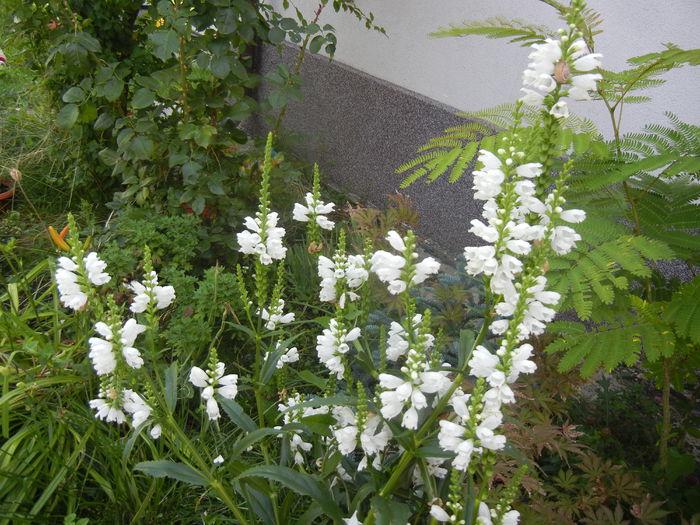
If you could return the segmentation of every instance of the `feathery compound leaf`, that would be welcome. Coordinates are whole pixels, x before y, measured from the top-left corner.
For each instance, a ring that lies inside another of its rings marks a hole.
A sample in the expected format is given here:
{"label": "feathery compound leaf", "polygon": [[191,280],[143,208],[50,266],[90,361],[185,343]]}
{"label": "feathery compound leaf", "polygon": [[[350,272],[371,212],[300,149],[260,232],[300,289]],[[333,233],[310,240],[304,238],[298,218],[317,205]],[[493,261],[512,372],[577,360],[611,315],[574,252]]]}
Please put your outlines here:
{"label": "feathery compound leaf", "polygon": [[651,272],[648,261],[653,261],[673,258],[675,254],[666,244],[658,240],[626,234],[612,239],[603,236],[597,244],[584,234],[584,239],[590,241],[581,245],[568,255],[551,259],[550,282],[553,289],[562,295],[560,308],[564,310],[573,307],[581,320],[589,320],[596,302],[611,305],[615,297],[615,291],[625,291],[628,285],[627,279],[616,274],[622,271],[627,272],[637,277],[642,278],[650,276]]}
{"label": "feathery compound leaf", "polygon": [[489,18],[483,22],[464,22],[460,25],[452,25],[448,28],[441,28],[436,32],[430,34],[431,37],[457,37],[473,35],[478,35],[485,36],[492,39],[503,38],[508,39],[510,43],[520,43],[521,46],[527,47],[535,43],[540,43],[544,42],[546,38],[555,36],[556,33],[547,27],[529,24],[517,19],[510,20],[502,17]]}
{"label": "feathery compound leaf", "polygon": [[597,370],[602,367],[609,371],[622,363],[630,365],[638,360],[643,349],[648,357],[652,361],[662,355],[668,355],[673,351],[674,345],[673,334],[669,332],[663,333],[655,326],[642,317],[630,313],[623,315],[617,322],[601,324],[590,329],[579,323],[552,323],[549,330],[560,334],[560,338],[548,345],[545,351],[549,353],[565,352],[565,354],[559,364],[559,371],[569,371],[582,362],[581,377],[589,377]]}
{"label": "feathery compound leaf", "polygon": [[700,344],[700,276],[696,276],[693,280],[681,287],[679,291],[674,294],[672,299],[664,314],[664,319],[668,322],[674,325],[679,335],[691,339],[695,344]]}

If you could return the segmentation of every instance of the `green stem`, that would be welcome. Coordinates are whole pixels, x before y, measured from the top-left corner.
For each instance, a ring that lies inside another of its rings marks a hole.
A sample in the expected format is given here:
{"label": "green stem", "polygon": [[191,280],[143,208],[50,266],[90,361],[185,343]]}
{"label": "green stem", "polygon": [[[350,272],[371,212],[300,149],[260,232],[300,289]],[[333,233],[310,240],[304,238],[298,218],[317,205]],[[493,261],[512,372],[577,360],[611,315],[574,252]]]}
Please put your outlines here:
{"label": "green stem", "polygon": [[670,385],[671,381],[670,372],[670,358],[663,358],[663,375],[662,398],[662,420],[661,433],[659,445],[659,460],[661,469],[663,473],[664,482],[668,482],[667,470],[668,468],[668,444],[670,439],[671,429],[670,391]]}

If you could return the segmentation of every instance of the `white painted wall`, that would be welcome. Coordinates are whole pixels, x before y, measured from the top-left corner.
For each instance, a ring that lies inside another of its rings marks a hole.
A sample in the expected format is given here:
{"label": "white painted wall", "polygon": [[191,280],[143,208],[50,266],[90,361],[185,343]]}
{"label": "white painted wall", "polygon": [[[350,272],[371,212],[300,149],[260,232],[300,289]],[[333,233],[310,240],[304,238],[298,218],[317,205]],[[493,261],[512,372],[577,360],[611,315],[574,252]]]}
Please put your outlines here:
{"label": "white painted wall", "polygon": [[[536,0],[356,0],[356,6],[375,14],[377,23],[386,29],[387,36],[368,30],[350,14],[336,14],[329,5],[321,15],[320,24],[331,23],[336,29],[338,44],[335,60],[377,77],[461,110],[477,110],[513,101],[520,96],[521,72],[526,67],[529,50],[499,39],[491,40],[478,36],[458,38],[428,38],[428,32],[466,20],[481,20],[498,15],[557,28],[563,25],[550,7]],[[603,33],[597,37],[596,51],[604,54],[604,68],[622,69],[627,58],[661,50],[661,43],[672,42],[685,49],[700,48],[700,0],[589,0],[589,5],[603,14]],[[666,122],[663,111],[671,111],[687,122],[700,124],[700,67],[688,67],[666,74],[667,85],[648,91],[654,100],[650,104],[627,106],[623,120],[623,131],[637,131],[650,122]],[[578,115],[591,117],[606,135],[611,135],[603,102],[585,102],[573,107]],[[296,5],[310,18],[317,4],[316,0],[297,0]]]}

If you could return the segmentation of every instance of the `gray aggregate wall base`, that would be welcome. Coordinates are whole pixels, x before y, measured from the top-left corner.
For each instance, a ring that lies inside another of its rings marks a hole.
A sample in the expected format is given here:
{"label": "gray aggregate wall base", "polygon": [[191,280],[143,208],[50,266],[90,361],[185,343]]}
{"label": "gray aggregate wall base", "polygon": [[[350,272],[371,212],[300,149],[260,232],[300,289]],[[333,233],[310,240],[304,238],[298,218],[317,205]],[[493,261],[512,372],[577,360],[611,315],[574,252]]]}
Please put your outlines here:
{"label": "gray aggregate wall base", "polygon": [[[306,55],[301,73],[305,81],[302,100],[289,105],[284,125],[287,130],[301,134],[303,140],[292,143],[295,151],[308,161],[318,163],[323,177],[334,185],[356,195],[365,203],[380,207],[386,206],[386,196],[397,191],[403,176],[394,174],[395,168],[412,158],[418,147],[448,127],[465,121],[453,115],[458,111],[414,93],[377,79],[352,68],[315,55]],[[460,253],[465,245],[483,244],[468,231],[470,220],[480,216],[481,204],[472,200],[471,182],[468,176],[454,184],[448,184],[447,175],[430,184],[418,182],[401,192],[410,195],[421,218],[418,234],[436,244],[438,248],[452,255]],[[279,63],[294,64],[297,48],[290,45],[283,47],[281,56],[274,47],[262,48],[259,65],[260,73],[267,73]],[[263,134],[268,130],[261,120],[248,123],[254,134]],[[258,95],[263,96],[268,88],[263,84]]]}

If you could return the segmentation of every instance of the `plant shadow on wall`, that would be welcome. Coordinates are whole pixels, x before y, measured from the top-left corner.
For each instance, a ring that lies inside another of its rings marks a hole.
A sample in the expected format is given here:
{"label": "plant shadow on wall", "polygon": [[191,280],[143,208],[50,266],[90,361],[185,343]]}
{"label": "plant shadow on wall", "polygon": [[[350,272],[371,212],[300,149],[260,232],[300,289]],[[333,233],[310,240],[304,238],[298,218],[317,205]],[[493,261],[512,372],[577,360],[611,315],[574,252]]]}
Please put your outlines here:
{"label": "plant shadow on wall", "polygon": [[[700,434],[697,418],[689,409],[697,400],[700,353],[700,307],[700,278],[697,274],[700,253],[698,199],[700,195],[700,128],[668,113],[668,125],[647,125],[642,132],[622,134],[622,111],[627,105],[648,102],[646,90],[664,84],[662,74],[679,67],[700,65],[700,50],[684,50],[668,43],[663,50],[629,59],[629,68],[618,72],[602,69],[591,54],[576,65],[586,74],[574,74],[565,61],[558,62],[551,70],[542,69],[535,59],[525,73],[521,114],[524,124],[538,127],[532,147],[541,152],[542,162],[561,170],[565,161],[571,170],[569,204],[587,211],[587,219],[578,229],[584,239],[569,255],[551,258],[547,275],[556,291],[562,294],[562,309],[573,309],[582,322],[554,322],[547,330],[558,337],[547,347],[547,352],[564,354],[558,368],[565,371],[581,365],[582,377],[591,377],[601,366],[610,371],[621,365],[640,364],[643,376],[652,379],[661,392],[652,396],[661,406],[661,415],[652,409],[632,424],[647,427],[647,444],[658,437],[658,453],[641,464],[633,462],[647,477],[659,480],[658,495],[669,500],[667,507],[688,517],[699,513],[698,457],[689,454],[685,437]],[[478,150],[491,148],[504,134],[497,130],[511,127],[513,106],[503,105],[493,109],[461,114],[470,120],[425,143],[415,158],[399,167],[396,172],[406,174],[403,187],[425,177],[427,183],[448,172],[452,183],[473,167]],[[476,35],[505,39],[523,45],[536,44],[543,53],[557,34],[547,28],[497,17],[483,22],[468,22],[435,32],[438,37]],[[570,86],[575,98],[593,98],[606,106],[614,134],[611,140],[602,139],[590,121],[576,118],[563,104],[542,118],[534,105],[560,88],[561,82]],[[593,52],[602,17],[592,9],[585,9],[578,25],[584,47]],[[636,396],[639,385],[629,384],[617,398],[605,387],[602,400],[616,399],[615,415],[636,400],[635,410],[649,403],[647,396]],[[686,268],[684,283],[662,271],[661,261],[673,261],[676,268]],[[548,126],[559,117],[565,122],[555,141],[547,141]],[[616,459],[630,460],[630,453],[603,447]],[[545,1],[561,14],[568,10],[560,3]],[[578,91],[598,79],[595,92]],[[597,432],[611,429],[607,422]]]}

